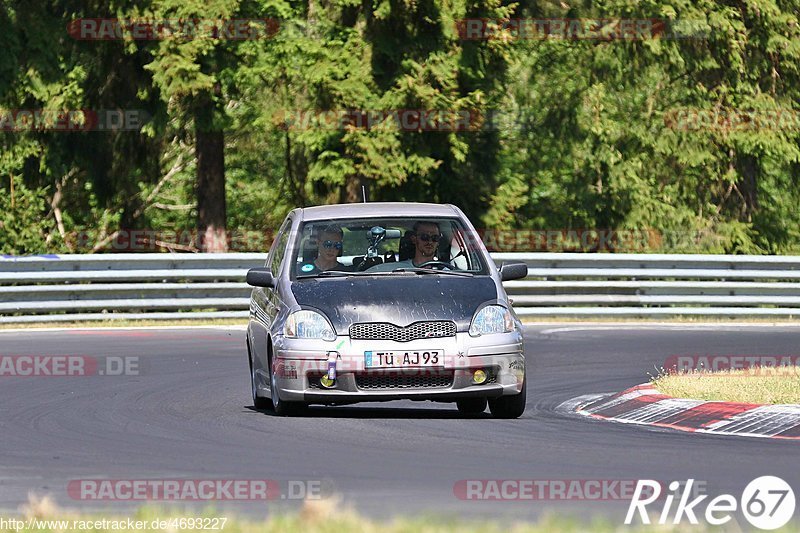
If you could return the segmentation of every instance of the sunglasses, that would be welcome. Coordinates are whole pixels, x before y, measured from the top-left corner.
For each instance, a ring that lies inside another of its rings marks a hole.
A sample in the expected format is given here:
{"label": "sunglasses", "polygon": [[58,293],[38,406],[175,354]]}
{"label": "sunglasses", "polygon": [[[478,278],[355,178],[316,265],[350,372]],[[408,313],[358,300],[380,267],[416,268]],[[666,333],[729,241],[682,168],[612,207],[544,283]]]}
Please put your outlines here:
{"label": "sunglasses", "polygon": [[327,240],[323,242],[323,247],[327,249],[336,248],[337,250],[341,250],[343,246],[343,245],[342,241],[335,241]]}
{"label": "sunglasses", "polygon": [[438,242],[441,237],[441,235],[436,234],[432,234],[420,233],[417,236],[424,242]]}

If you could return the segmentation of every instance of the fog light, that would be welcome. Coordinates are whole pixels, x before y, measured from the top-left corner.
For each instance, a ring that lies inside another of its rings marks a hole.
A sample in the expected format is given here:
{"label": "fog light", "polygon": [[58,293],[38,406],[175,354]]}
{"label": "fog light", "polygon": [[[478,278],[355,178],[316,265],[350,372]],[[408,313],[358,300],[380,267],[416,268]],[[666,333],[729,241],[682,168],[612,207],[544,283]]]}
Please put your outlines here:
{"label": "fog light", "polygon": [[474,384],[480,384],[484,383],[487,379],[487,375],[485,371],[481,369],[479,369],[474,372],[472,380]]}
{"label": "fog light", "polygon": [[319,381],[321,386],[325,388],[332,388],[335,384],[335,379],[331,379],[327,376],[329,375],[325,375],[321,377]]}

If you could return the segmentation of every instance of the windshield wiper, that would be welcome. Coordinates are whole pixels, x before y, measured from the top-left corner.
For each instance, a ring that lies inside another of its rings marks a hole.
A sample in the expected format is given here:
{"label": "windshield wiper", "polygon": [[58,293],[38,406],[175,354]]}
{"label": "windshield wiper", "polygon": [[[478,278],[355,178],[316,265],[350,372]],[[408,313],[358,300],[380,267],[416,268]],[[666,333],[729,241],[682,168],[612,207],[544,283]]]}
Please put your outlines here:
{"label": "windshield wiper", "polygon": [[421,275],[426,274],[440,274],[457,276],[462,277],[474,277],[473,273],[466,272],[442,270],[413,267],[403,267],[388,271],[380,271],[376,272],[364,271],[355,271],[351,272],[347,271],[331,270],[314,274],[300,275],[296,276],[296,280],[326,277],[374,276],[384,276],[401,273],[412,273]]}
{"label": "windshield wiper", "polygon": [[329,270],[314,274],[300,275],[296,276],[296,279],[302,279],[322,277],[342,277],[362,275],[364,273],[358,272],[352,272],[336,270]]}
{"label": "windshield wiper", "polygon": [[406,267],[402,267],[391,271],[393,273],[407,272],[411,272],[422,275],[423,274],[440,274],[457,276],[462,277],[474,277],[474,274],[468,272],[464,272],[449,270],[433,269],[413,267],[412,268]]}

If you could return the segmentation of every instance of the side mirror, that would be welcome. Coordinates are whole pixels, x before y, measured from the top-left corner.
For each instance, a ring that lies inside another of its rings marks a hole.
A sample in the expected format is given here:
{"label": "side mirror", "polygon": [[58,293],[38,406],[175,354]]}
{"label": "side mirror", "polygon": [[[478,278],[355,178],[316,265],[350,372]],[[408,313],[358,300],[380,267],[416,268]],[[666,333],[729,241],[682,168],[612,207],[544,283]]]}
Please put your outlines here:
{"label": "side mirror", "polygon": [[501,281],[508,281],[520,279],[527,277],[528,273],[528,266],[523,262],[514,261],[514,262],[503,263],[500,268]]}
{"label": "side mirror", "polygon": [[246,279],[247,284],[255,287],[272,288],[276,287],[276,281],[270,270],[266,268],[255,268],[248,271]]}

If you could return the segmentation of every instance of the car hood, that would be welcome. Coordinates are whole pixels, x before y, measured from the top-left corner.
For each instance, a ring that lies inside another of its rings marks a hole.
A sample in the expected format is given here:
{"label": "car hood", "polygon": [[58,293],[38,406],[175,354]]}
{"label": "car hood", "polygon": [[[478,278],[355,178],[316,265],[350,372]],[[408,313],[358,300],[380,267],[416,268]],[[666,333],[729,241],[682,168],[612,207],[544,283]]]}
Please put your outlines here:
{"label": "car hood", "polygon": [[498,292],[494,280],[489,276],[465,277],[430,275],[403,276],[348,278],[318,278],[292,282],[291,290],[299,306],[317,308],[329,318],[338,334],[348,334],[350,324],[361,322],[388,322],[401,326],[424,320],[455,320],[459,332],[467,329],[475,311],[484,302],[498,299]]}

